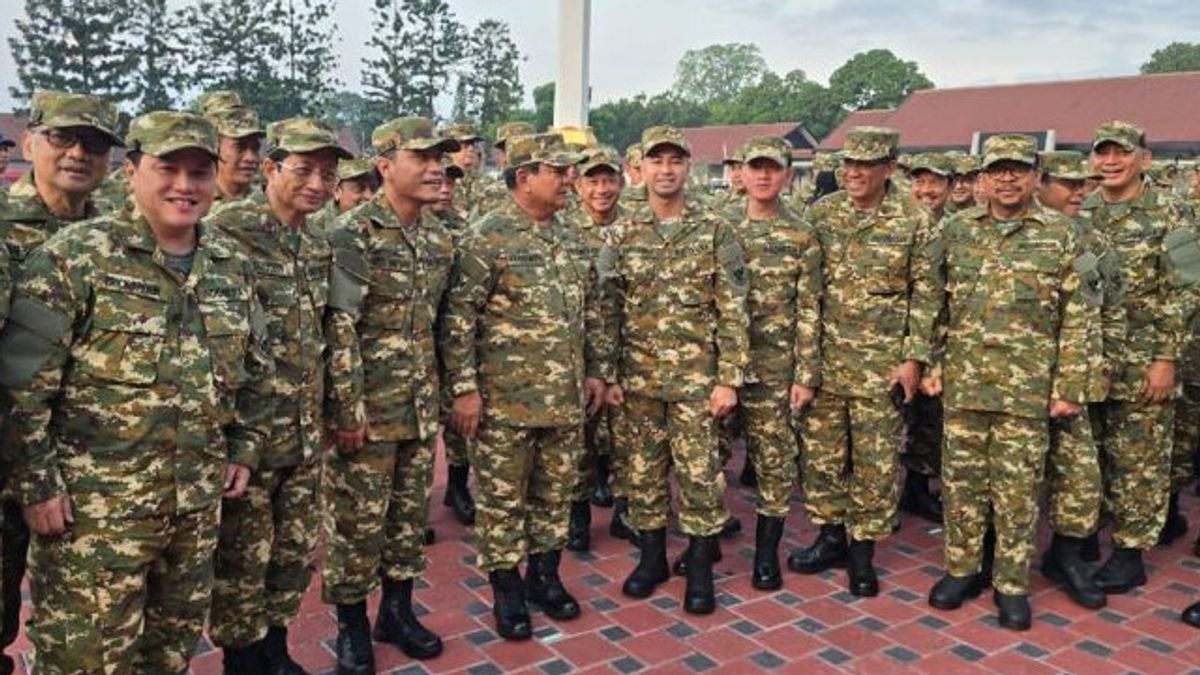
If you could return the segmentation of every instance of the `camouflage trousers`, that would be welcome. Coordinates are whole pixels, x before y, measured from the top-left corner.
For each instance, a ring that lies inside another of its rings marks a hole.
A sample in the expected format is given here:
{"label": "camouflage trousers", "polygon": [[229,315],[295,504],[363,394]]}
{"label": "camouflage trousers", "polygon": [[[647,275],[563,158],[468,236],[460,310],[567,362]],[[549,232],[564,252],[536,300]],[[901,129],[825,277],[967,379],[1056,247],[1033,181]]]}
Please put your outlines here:
{"label": "camouflage trousers", "polygon": [[1170,478],[1171,447],[1175,407],[1173,402],[1163,405],[1144,405],[1139,402],[1109,401],[1091,405],[1089,412],[1098,443],[1104,454],[1105,512],[1113,521],[1112,539],[1115,546],[1145,550],[1153,548],[1166,518]]}
{"label": "camouflage trousers", "polygon": [[1182,396],[1176,399],[1171,464],[1171,492],[1177,493],[1182,491],[1195,480],[1195,454],[1200,446],[1200,385],[1185,385]]}
{"label": "camouflage trousers", "polygon": [[679,490],[679,526],[685,534],[693,536],[715,535],[730,516],[724,504],[725,480],[718,454],[716,425],[710,414],[707,400],[665,401],[633,393],[626,393],[625,402],[617,419],[616,438],[618,447],[629,449],[624,467],[631,525],[639,531],[666,528],[670,509],[669,469],[673,467]]}
{"label": "camouflage trousers", "polygon": [[243,647],[263,638],[270,626],[287,626],[295,617],[311,579],[320,521],[314,514],[320,513],[320,457],[313,457],[297,466],[258,470],[252,475],[246,494],[239,500],[223,500],[215,569],[215,581],[209,631],[210,638],[219,647]]}
{"label": "camouflage trousers", "polygon": [[475,534],[477,538],[478,566],[486,572],[516,567],[528,553],[542,553],[563,548],[566,542],[571,502],[579,477],[578,468],[583,449],[583,427],[527,428],[511,427],[486,419],[486,411],[476,439],[471,445],[471,465],[475,469],[477,482]]}
{"label": "camouflage trousers", "polygon": [[764,516],[784,518],[788,516],[790,499],[797,476],[796,459],[799,453],[798,435],[792,425],[792,415],[789,405],[789,389],[787,385],[749,384],[740,391],[740,401],[747,443],[747,452],[752,453],[757,474],[757,513]]}
{"label": "camouflage trousers", "polygon": [[597,415],[590,417],[585,421],[583,434],[584,444],[584,451],[580,456],[579,473],[580,477],[577,488],[573,497],[573,501],[583,501],[589,498],[596,486],[596,462],[599,457],[611,457],[613,453],[611,449],[612,444],[611,411],[606,409]]}
{"label": "camouflage trousers", "polygon": [[322,483],[325,512],[323,521],[327,547],[322,573],[323,601],[330,604],[352,604],[364,600],[378,586],[380,574],[396,581],[419,578],[427,566],[423,545],[434,462],[435,440],[414,440],[371,442],[352,455],[335,451],[327,455]]}
{"label": "camouflage trousers", "polygon": [[145,519],[94,519],[76,508],[74,522],[65,536],[33,538],[30,557],[31,583],[34,613],[29,623],[29,635],[34,646],[35,672],[44,675],[185,673],[203,630],[209,607],[213,581],[213,555],[217,542],[218,504],[206,510]]}
{"label": "camouflage trousers", "polygon": [[[738,406],[726,416],[717,423],[718,453],[721,467],[727,466],[733,455],[734,447],[738,440],[746,440],[746,417],[742,408]],[[745,453],[751,453],[748,443],[745,447]]]}
{"label": "camouflage trousers", "polygon": [[945,442],[941,475],[945,514],[944,562],[948,574],[961,577],[979,573],[982,561],[982,545],[989,521],[993,523],[996,531],[996,544],[993,565],[993,588],[1004,594],[1029,594],[1029,569],[1038,514],[1038,494],[1049,447],[1049,427],[1046,419],[1025,418],[1004,413],[946,409]]}
{"label": "camouflage trousers", "polygon": [[1093,435],[1092,427],[1086,408],[1082,414],[1074,418],[1050,420],[1050,445],[1046,464],[1050,525],[1055,534],[1073,537],[1085,537],[1097,532],[1099,521],[1103,490],[1098,448]]}
{"label": "camouflage trousers", "polygon": [[464,467],[469,465],[468,441],[458,434],[447,420],[443,425],[442,434],[446,461],[449,466]]}
{"label": "camouflage trousers", "polygon": [[905,449],[902,459],[904,466],[909,470],[928,476],[937,476],[940,472],[943,441],[944,411],[941,397],[930,397],[917,393],[905,412]]}
{"label": "camouflage trousers", "polygon": [[820,391],[804,421],[805,464],[803,479],[807,511],[816,524],[844,524],[854,540],[882,540],[890,534],[895,520],[898,498],[898,460],[901,417],[886,396],[869,399],[842,396]]}

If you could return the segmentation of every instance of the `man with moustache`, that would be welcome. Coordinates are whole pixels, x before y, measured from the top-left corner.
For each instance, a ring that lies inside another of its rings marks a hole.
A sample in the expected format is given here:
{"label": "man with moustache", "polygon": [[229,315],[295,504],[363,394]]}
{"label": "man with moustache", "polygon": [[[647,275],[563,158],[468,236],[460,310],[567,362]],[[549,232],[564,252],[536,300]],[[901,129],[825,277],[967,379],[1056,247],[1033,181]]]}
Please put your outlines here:
{"label": "man with moustache", "polygon": [[207,620],[220,499],[241,497],[257,461],[273,411],[271,359],[263,349],[265,328],[247,262],[232,241],[201,221],[213,201],[217,132],[206,120],[188,113],[151,112],[130,122],[125,169],[134,209],[65,228],[26,259],[9,321],[0,337],[0,378],[10,402],[9,431],[23,447],[13,486],[34,536],[30,557],[34,611],[29,630],[39,673],[185,673]]}
{"label": "man with moustache", "polygon": [[309,118],[290,118],[268,126],[267,143],[265,202],[242,200],[226,207],[210,222],[235,241],[250,261],[255,274],[255,291],[265,311],[269,336],[268,347],[275,362],[275,410],[267,441],[260,450],[258,466],[242,498],[223,501],[215,571],[216,578],[209,635],[223,651],[226,675],[298,675],[306,672],[288,656],[287,632],[310,581],[319,525],[319,486],[321,453],[325,445],[324,396],[326,383],[324,322],[333,260],[330,245],[307,222],[324,205],[338,178],[338,162],[352,157],[329,128]]}
{"label": "man with moustache", "polygon": [[[33,168],[9,188],[7,200],[0,201],[0,240],[9,258],[9,272],[15,277],[29,255],[51,236],[69,224],[99,215],[92,195],[105,176],[112,147],[124,144],[115,133],[119,118],[115,107],[97,97],[38,89],[31,98],[29,128],[21,135],[22,152]],[[3,606],[0,651],[16,641],[20,625],[21,583],[25,573],[30,533],[22,518],[20,504],[6,495],[4,499],[0,557],[0,602]],[[0,461],[5,476],[23,450],[7,439]],[[11,665],[8,658],[0,659],[0,672]]]}

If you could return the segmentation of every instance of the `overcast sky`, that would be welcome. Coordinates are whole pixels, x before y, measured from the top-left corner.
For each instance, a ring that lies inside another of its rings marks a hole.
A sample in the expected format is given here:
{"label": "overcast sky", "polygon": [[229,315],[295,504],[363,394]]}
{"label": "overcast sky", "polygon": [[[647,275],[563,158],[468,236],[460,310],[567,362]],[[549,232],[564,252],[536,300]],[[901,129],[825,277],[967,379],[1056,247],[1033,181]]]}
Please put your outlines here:
{"label": "overcast sky", "polygon": [[[908,0],[592,0],[592,91],[594,104],[643,92],[656,93],[672,85],[675,64],[684,51],[716,43],[747,42],[758,45],[771,68],[781,73],[798,68],[824,83],[831,72],[856,52],[882,46],[917,64],[940,87],[1134,74],[1155,49],[1174,41],[1200,41],[1200,1],[1187,0]],[[534,86],[555,78],[557,0],[449,0],[451,7],[468,26],[491,16],[507,21],[526,60],[520,69],[527,99]],[[369,30],[371,0],[339,0],[337,13],[340,79],[351,88],[358,88],[361,58],[367,53],[362,36]],[[5,10],[0,19],[0,109],[13,105],[7,88],[16,82],[7,40],[15,31],[14,17],[6,8],[19,6],[20,0],[0,0]]]}

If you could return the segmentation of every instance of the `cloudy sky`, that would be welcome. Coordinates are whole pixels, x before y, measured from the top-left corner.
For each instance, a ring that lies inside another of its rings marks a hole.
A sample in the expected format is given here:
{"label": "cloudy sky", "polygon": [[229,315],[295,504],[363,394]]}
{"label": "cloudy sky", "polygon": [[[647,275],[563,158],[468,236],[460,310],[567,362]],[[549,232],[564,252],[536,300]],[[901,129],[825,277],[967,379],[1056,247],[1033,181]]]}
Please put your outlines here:
{"label": "cloudy sky", "polygon": [[[918,64],[939,87],[1133,74],[1155,49],[1174,41],[1200,40],[1200,3],[1193,0],[848,0],[592,0],[592,90],[595,103],[643,92],[659,92],[672,84],[676,60],[687,50],[716,43],[750,42],[758,45],[771,68],[781,73],[798,67],[821,82],[855,52],[883,46]],[[526,59],[521,69],[526,91],[555,77],[557,0],[448,0],[454,10],[467,25],[492,16],[508,22]],[[358,86],[360,61],[367,52],[361,36],[369,29],[371,0],[339,0],[337,15],[341,80],[351,87]],[[0,48],[0,109],[13,104],[7,90],[16,80],[6,38]],[[0,17],[0,37],[7,38],[16,32],[12,13]],[[5,6],[17,6],[20,0],[2,0]]]}

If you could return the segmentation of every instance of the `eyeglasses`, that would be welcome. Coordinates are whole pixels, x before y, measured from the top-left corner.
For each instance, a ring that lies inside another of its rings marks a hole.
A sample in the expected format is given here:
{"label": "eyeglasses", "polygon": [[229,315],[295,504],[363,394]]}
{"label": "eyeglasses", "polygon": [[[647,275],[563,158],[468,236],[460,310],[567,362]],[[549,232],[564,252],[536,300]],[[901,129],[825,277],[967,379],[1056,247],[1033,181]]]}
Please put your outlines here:
{"label": "eyeglasses", "polygon": [[300,180],[304,183],[308,183],[314,175],[317,175],[323,184],[327,186],[332,186],[337,184],[338,178],[336,171],[326,171],[320,172],[315,168],[307,166],[299,166],[284,164],[280,163],[279,167],[292,173]]}
{"label": "eyeglasses", "polygon": [[984,169],[984,173],[992,178],[1005,177],[1020,178],[1025,176],[1033,171],[1033,167],[1025,164],[1015,163],[996,163]]}
{"label": "eyeglasses", "polygon": [[77,145],[81,145],[85,153],[93,155],[101,155],[107,153],[112,146],[111,140],[96,132],[86,129],[56,128],[43,128],[36,132],[45,138],[51,146],[61,150],[68,150]]}

